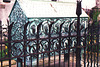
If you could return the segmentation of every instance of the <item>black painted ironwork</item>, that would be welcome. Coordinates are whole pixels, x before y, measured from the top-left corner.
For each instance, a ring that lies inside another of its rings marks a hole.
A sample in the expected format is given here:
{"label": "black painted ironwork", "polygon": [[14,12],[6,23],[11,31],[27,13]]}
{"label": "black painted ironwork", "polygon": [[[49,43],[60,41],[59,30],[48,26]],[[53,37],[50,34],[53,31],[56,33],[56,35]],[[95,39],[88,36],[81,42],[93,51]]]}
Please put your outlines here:
{"label": "black painted ironwork", "polygon": [[[32,23],[33,25],[33,21],[29,22],[31,21],[27,22],[24,26],[24,30],[23,32],[24,36],[23,39],[19,40],[12,40],[12,36],[11,32],[14,25],[14,23],[11,24],[8,28],[8,40],[6,41],[0,41],[0,44],[5,44],[6,46],[7,42],[9,45],[7,45],[8,49],[8,53],[6,56],[6,53],[4,54],[5,56],[0,57],[0,61],[8,60],[9,62],[9,66],[12,67],[11,62],[12,59],[16,61],[16,63],[17,67],[20,66],[24,66],[24,67],[28,66],[33,67],[45,67],[47,66],[52,67],[54,64],[54,67],[58,67],[56,66],[63,67],[75,67],[76,65],[78,66],[75,61],[76,61],[76,58],[78,58],[81,65],[82,66],[86,67],[91,66],[98,67],[99,65],[98,59],[99,57],[99,25],[92,24],[88,24],[88,28],[87,26],[86,28],[84,24],[80,24],[80,28],[81,28],[79,32],[80,32],[80,42],[81,46],[77,46],[77,33],[76,35],[77,30],[75,28],[76,23],[76,19],[75,19],[72,21],[64,21],[60,23],[56,22],[60,19],[56,19],[49,22],[50,21],[44,22],[40,22],[36,27],[32,27],[33,32],[34,36],[33,38],[29,37],[29,27]],[[77,52],[78,52],[77,48],[80,49],[81,49],[80,55],[81,59],[77,57]],[[20,45],[19,47],[17,46]],[[2,61],[1,64],[3,63]],[[18,50],[18,54],[17,52]],[[17,51],[14,51],[15,50]]]}
{"label": "black painted ironwork", "polygon": [[[11,37],[12,39],[11,34],[11,30],[13,26],[14,22],[9,26],[8,27],[8,41],[10,41],[12,40]],[[11,58],[11,43],[8,43],[8,57]],[[11,59],[9,59],[9,67],[11,67]]]}
{"label": "black painted ironwork", "polygon": [[[0,35],[1,39],[0,39],[2,42],[2,21],[0,19]],[[1,49],[1,59],[2,57],[2,44],[0,45]],[[1,67],[2,67],[2,60],[1,62]]]}
{"label": "black painted ironwork", "polygon": [[[76,11],[77,17],[77,47],[81,46],[80,41],[81,37],[80,36],[81,31],[80,33],[80,16],[82,12],[81,9],[81,1],[77,1],[77,7]],[[81,57],[80,52],[81,54],[81,49],[80,48],[76,48],[76,67],[81,67],[81,61],[80,63]]]}
{"label": "black painted ironwork", "polygon": [[[31,21],[26,22],[26,23],[21,26],[19,23],[19,25],[15,22],[14,24],[14,22],[9,25],[6,33],[3,33],[3,29],[5,29],[6,28],[2,28],[1,37],[0,43],[1,47],[0,52],[0,57],[1,67],[3,66],[3,61],[9,61],[8,67],[13,67],[12,63],[11,65],[11,60],[13,60],[16,62],[15,66],[18,67],[22,66],[27,67],[82,67],[80,66],[89,67],[95,66],[93,67],[99,67],[99,47],[100,27],[100,22],[97,23],[99,24],[95,24],[95,20],[91,25],[88,21],[87,22],[88,18],[80,18],[81,12],[81,2],[78,2],[77,12],[76,13],[78,17],[79,18],[39,18],[37,19],[35,18]],[[5,49],[3,49],[3,44],[5,47]]]}

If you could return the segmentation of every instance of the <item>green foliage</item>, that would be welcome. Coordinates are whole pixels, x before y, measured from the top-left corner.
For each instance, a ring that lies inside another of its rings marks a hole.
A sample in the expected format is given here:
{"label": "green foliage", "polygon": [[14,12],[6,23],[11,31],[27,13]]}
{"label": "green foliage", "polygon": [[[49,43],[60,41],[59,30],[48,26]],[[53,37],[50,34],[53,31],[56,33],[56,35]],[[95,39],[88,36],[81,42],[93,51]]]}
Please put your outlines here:
{"label": "green foliage", "polygon": [[8,56],[8,49],[4,49],[6,50],[2,50],[2,53],[0,50],[0,59],[1,57],[1,52],[2,54],[2,58],[7,58]]}
{"label": "green foliage", "polygon": [[[1,57],[1,52],[2,54],[2,58],[7,58],[8,56],[8,43],[5,43],[5,49],[1,51],[0,52],[0,59]],[[6,41],[7,41],[7,39],[3,39]]]}
{"label": "green foliage", "polygon": [[[98,25],[99,23],[97,18],[100,13],[100,12],[97,7],[95,10],[95,8],[90,12],[90,16],[93,20],[94,21],[90,28],[90,29],[92,32],[93,33],[89,32],[89,36],[87,41],[89,42],[86,42],[90,45],[91,45],[93,46],[89,46],[87,49],[87,51],[92,52],[90,51],[94,52],[97,52],[98,50],[96,46],[94,44],[98,43],[97,42],[97,38],[98,38],[96,34],[99,32],[97,26],[98,28]],[[92,27],[93,30],[91,30]],[[100,50],[100,45],[99,48]],[[92,33],[92,37],[91,35]],[[96,35],[93,35],[94,34]]]}
{"label": "green foliage", "polygon": [[93,12],[93,21],[94,19],[97,23],[97,18],[100,13],[100,12],[97,8],[96,12],[94,9]]}

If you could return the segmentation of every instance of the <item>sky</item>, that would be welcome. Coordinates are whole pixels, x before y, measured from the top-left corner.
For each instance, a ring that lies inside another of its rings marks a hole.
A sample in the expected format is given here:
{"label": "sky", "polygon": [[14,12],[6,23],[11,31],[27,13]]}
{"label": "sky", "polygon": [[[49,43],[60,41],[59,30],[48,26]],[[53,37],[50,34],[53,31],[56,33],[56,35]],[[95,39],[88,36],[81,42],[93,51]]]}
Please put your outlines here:
{"label": "sky", "polygon": [[95,6],[96,4],[95,0],[82,0],[82,7],[85,8],[91,8]]}
{"label": "sky", "polygon": [[[82,8],[86,8],[90,9],[96,5],[95,0],[82,0]],[[61,1],[72,2],[76,2],[78,0],[58,0]]]}
{"label": "sky", "polygon": [[[96,4],[95,0],[82,0],[82,8],[85,8],[90,9],[96,5]],[[76,2],[78,0],[57,0],[57,1],[70,2]],[[52,1],[50,0],[40,0],[43,1]]]}
{"label": "sky", "polygon": [[[82,8],[85,8],[90,9],[96,5],[96,1],[95,3],[96,0],[82,0]],[[70,2],[76,2],[78,0],[57,0],[57,1]],[[41,0],[44,1],[52,1],[50,0]]]}

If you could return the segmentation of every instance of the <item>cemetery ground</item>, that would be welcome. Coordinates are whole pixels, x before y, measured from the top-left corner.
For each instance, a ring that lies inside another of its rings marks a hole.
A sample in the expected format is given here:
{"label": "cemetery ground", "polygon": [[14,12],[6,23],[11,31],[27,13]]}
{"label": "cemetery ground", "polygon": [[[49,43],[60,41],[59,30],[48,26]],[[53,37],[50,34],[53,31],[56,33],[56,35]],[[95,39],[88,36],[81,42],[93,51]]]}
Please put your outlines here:
{"label": "cemetery ground", "polygon": [[[55,60],[54,59],[54,56],[50,57],[50,67],[54,67],[54,61],[55,61],[55,66],[55,67],[59,67],[59,56],[55,56]],[[70,67],[76,67],[76,57],[75,53],[71,53],[70,56]],[[64,67],[65,64],[65,67],[68,67],[68,60],[64,62],[64,55],[61,55],[60,67]],[[95,60],[95,65],[96,67],[96,63],[97,59],[96,61],[97,54],[95,53],[96,54],[92,53],[92,59],[93,63],[92,63],[94,67],[94,62]],[[85,56],[88,57],[89,55],[89,59],[90,60],[86,59],[86,67],[87,67],[88,63],[88,61],[91,62],[91,55],[88,51],[88,53],[86,52],[87,55]],[[44,67],[48,67],[48,57],[46,58],[44,58]],[[8,64],[9,66],[9,61],[3,61],[3,67],[9,67]],[[84,57],[82,54],[81,59],[81,67],[84,67]],[[17,67],[16,61],[14,60],[12,60],[11,63],[12,64],[11,67]],[[39,67],[43,67],[43,59],[40,59],[39,62]],[[1,61],[0,63],[0,67],[1,67]],[[100,61],[99,62],[99,67],[100,65]],[[32,67],[30,66],[25,66],[28,67]],[[94,57],[95,55],[95,59],[94,61]],[[91,63],[88,64],[91,65]],[[36,67],[36,65],[33,66]],[[100,54],[98,55],[100,56]],[[100,59],[100,57],[98,58]],[[74,54],[74,55],[73,56],[73,54]],[[24,64],[23,63],[23,65],[24,65]]]}

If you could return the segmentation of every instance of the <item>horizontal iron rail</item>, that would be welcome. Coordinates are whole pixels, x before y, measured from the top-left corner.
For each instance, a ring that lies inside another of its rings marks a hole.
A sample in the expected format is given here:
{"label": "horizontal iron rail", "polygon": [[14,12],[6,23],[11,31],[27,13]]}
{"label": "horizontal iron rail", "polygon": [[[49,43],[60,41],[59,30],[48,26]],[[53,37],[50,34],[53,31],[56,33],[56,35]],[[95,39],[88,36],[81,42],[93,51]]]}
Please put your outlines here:
{"label": "horizontal iron rail", "polygon": [[[67,35],[69,36],[64,36],[58,37],[60,36],[54,37],[52,37],[48,38],[50,37],[36,39],[29,39],[23,40],[25,39],[18,40],[6,41],[0,41],[0,44],[10,43],[14,43],[12,42],[17,43],[26,41],[30,41],[39,40],[52,39],[61,38],[72,37],[76,37],[78,35],[70,35],[72,36]],[[79,37],[85,37],[87,35],[82,35]]]}
{"label": "horizontal iron rail", "polygon": [[20,56],[16,56],[9,58],[7,58],[3,59],[5,58],[0,58],[0,61],[5,60],[13,59],[16,58],[29,56],[34,55],[47,53],[56,52],[65,50],[78,48],[83,48],[91,46],[95,46],[99,43],[96,43],[92,45],[90,44],[86,46],[79,46],[75,47],[77,46],[68,48],[60,49],[61,50],[58,49],[50,51],[39,52],[37,53],[32,53],[25,55]]}
{"label": "horizontal iron rail", "polygon": [[[18,40],[6,41],[0,41],[0,44],[11,43],[15,42],[16,43],[27,41],[39,40],[52,39],[60,38],[71,37],[76,37],[78,35],[70,35],[72,36],[67,35],[69,36],[64,36],[58,37],[60,36],[55,37],[51,37],[49,39],[48,37],[44,38],[34,39],[29,39],[23,40],[25,39]],[[90,35],[88,34],[86,35],[82,35],[79,37],[84,37]],[[98,34],[100,34],[99,32]],[[96,33],[95,35],[97,35]]]}

